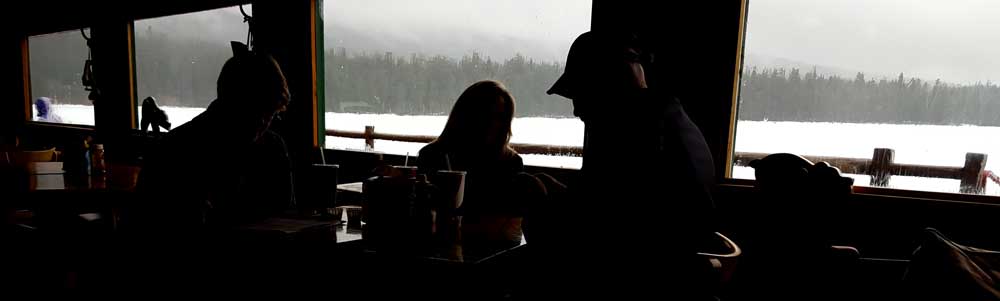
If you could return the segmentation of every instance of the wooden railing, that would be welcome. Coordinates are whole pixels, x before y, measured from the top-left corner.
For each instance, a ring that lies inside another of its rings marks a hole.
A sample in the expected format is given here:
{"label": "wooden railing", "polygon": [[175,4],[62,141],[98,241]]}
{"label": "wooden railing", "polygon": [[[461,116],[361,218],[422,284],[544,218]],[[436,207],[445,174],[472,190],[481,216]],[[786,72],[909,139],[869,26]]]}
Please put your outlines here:
{"label": "wooden railing", "polygon": [[[357,132],[327,129],[325,134],[328,136],[361,139],[365,140],[366,149],[370,150],[374,149],[375,140],[383,140],[418,143],[428,143],[436,139],[436,136],[411,135],[406,135],[382,133],[376,133],[373,126],[366,126],[364,132]],[[541,154],[579,157],[583,155],[583,148],[579,146],[569,146],[511,143],[512,148],[519,153],[526,154]]]}
{"label": "wooden railing", "polygon": [[[832,166],[838,167],[843,173],[868,175],[872,177],[870,182],[871,186],[882,187],[887,186],[891,177],[895,175],[934,178],[956,179],[960,180],[959,192],[980,194],[984,192],[987,178],[993,173],[984,169],[987,159],[987,154],[967,153],[964,166],[960,167],[905,164],[894,163],[894,149],[879,148],[874,150],[872,159],[811,156],[802,156],[813,162],[827,162]],[[734,153],[734,165],[741,166],[748,166],[751,161],[765,157],[770,154],[762,153]]]}
{"label": "wooden railing", "polygon": [[[872,177],[869,185],[879,187],[887,186],[892,176],[908,176],[934,178],[955,179],[960,180],[960,192],[979,194],[984,192],[987,180],[993,174],[985,169],[987,154],[967,153],[964,166],[960,167],[907,164],[899,164],[894,162],[895,152],[891,149],[879,148],[874,150],[872,159],[817,156],[802,156],[813,162],[826,162],[833,166],[838,167],[843,173],[868,175]],[[327,129],[325,135],[339,137],[361,139],[365,140],[366,149],[374,150],[375,140],[383,140],[418,143],[428,143],[434,140],[437,136],[407,135],[380,133],[375,132],[374,126],[366,126],[364,132],[357,132]],[[518,152],[524,154],[540,154],[578,157],[583,155],[583,148],[579,146],[566,146],[512,143],[511,146]],[[735,152],[733,158],[733,164],[737,166],[749,166],[751,161],[765,157],[768,153],[755,153]]]}

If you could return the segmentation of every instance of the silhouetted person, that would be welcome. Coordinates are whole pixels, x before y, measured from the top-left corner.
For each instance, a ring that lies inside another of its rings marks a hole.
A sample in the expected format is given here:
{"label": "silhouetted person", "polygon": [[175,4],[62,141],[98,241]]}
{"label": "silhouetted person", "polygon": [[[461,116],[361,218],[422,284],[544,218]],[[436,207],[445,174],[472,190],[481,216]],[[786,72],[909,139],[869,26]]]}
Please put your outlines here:
{"label": "silhouetted person", "polygon": [[[559,224],[546,226],[561,229],[548,237],[566,237],[554,246],[542,251],[543,259],[571,260],[556,268],[567,270],[565,275],[579,283],[565,289],[584,295],[608,295],[622,298],[697,300],[710,297],[708,292],[710,263],[695,253],[714,238],[712,189],[714,167],[709,149],[700,131],[688,117],[678,100],[664,88],[647,86],[644,69],[651,67],[651,53],[641,47],[634,35],[605,32],[588,32],[579,36],[570,48],[564,73],[548,92],[572,99],[575,113],[586,125],[582,179],[570,186],[573,197],[549,212]],[[591,226],[598,218],[602,224]]]}
{"label": "silhouetted person", "polygon": [[741,214],[729,220],[743,252],[733,276],[732,300],[801,300],[805,295],[811,300],[850,300],[858,298],[855,280],[859,276],[857,267],[861,253],[849,246],[839,246],[835,234],[852,224],[854,215],[844,209],[843,203],[851,196],[853,179],[841,175],[840,170],[824,162],[814,163],[798,155],[779,152],[749,163],[754,168],[756,193],[746,202],[735,203],[732,209]]}
{"label": "silhouetted person", "polygon": [[141,122],[141,130],[144,132],[148,130],[151,125],[154,133],[159,133],[161,127],[167,130],[171,130],[171,124],[165,111],[159,108],[154,97],[150,96],[143,100],[141,109],[143,114]]}
{"label": "silhouetted person", "polygon": [[282,138],[268,129],[276,115],[285,110],[289,102],[289,94],[285,78],[277,63],[268,55],[246,51],[246,47],[234,42],[234,57],[229,59],[223,67],[217,82],[218,96],[202,114],[166,134],[159,148],[147,157],[137,186],[141,199],[125,224],[137,231],[157,231],[168,235],[201,234],[207,230],[224,229],[239,224],[257,221],[280,213],[289,207],[293,200],[290,162]]}
{"label": "silhouetted person", "polygon": [[40,97],[35,100],[36,116],[35,121],[47,122],[56,123],[62,123],[63,121],[61,117],[57,114],[53,112],[53,108],[51,99],[47,97]]}
{"label": "silhouetted person", "polygon": [[540,184],[533,176],[523,173],[523,160],[510,146],[511,126],[515,112],[514,98],[501,83],[494,81],[480,81],[467,88],[456,101],[444,129],[437,139],[420,150],[418,160],[419,172],[426,173],[449,169],[467,172],[465,193],[461,211],[465,241],[488,240],[505,240],[520,241],[521,223],[528,199],[537,196]]}

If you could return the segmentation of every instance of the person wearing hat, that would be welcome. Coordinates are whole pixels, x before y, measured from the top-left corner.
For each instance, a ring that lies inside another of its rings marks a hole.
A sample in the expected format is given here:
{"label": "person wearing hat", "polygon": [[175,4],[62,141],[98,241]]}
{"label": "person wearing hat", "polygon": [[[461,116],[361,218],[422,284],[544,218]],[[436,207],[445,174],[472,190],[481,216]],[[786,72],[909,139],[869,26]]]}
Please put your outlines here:
{"label": "person wearing hat", "polygon": [[[567,239],[561,242],[564,249],[552,254],[567,254],[565,248],[585,251],[566,266],[571,269],[582,261],[592,268],[605,269],[616,277],[602,280],[606,286],[579,286],[621,296],[620,294],[685,296],[684,301],[711,297],[707,292],[710,264],[695,254],[714,237],[713,202],[711,191],[714,179],[714,164],[704,136],[686,114],[680,102],[664,87],[651,86],[645,74],[653,65],[653,55],[642,46],[634,35],[610,32],[587,32],[576,38],[569,51],[564,73],[547,92],[573,100],[574,112],[585,124],[584,154],[581,179],[569,187],[576,197],[554,212],[563,212],[563,217],[555,217]],[[580,231],[578,225],[595,210],[606,210],[610,226]],[[614,238],[610,241],[594,243],[593,237]]]}

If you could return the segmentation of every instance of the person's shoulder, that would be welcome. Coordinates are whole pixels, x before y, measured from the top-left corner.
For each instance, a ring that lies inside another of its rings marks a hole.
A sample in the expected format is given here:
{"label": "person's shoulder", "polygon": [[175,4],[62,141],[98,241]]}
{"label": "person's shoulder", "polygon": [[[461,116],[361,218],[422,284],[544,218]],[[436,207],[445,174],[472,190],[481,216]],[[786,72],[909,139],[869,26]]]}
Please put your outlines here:
{"label": "person's shoulder", "polygon": [[213,139],[206,129],[200,126],[197,117],[190,121],[174,128],[163,135],[161,139],[154,144],[154,153],[170,154],[170,156],[183,156],[190,152],[201,152],[212,145],[210,143]]}
{"label": "person's shoulder", "polygon": [[509,150],[509,151],[508,155],[504,158],[508,166],[512,167],[514,169],[519,170],[523,168],[524,162],[523,164],[523,159],[520,154],[513,150]]}
{"label": "person's shoulder", "polygon": [[444,152],[439,144],[432,142],[422,147],[418,152],[417,163],[419,171],[425,173],[435,170],[446,168],[447,163],[444,157]]}
{"label": "person's shoulder", "polygon": [[220,114],[213,114],[206,110],[206,111],[200,113],[187,122],[177,126],[167,132],[167,137],[174,137],[174,139],[197,138],[195,137],[219,138],[210,136],[217,134],[215,129],[218,125],[217,117]]}
{"label": "person's shoulder", "polygon": [[199,131],[196,124],[195,119],[189,122],[176,127],[166,133],[163,137],[162,144],[169,145],[176,143],[185,141],[198,134]]}
{"label": "person's shoulder", "polygon": [[669,89],[660,89],[648,88],[650,89],[645,89],[638,94],[638,98],[647,105],[660,106],[665,107],[680,106],[680,99],[676,93]]}
{"label": "person's shoulder", "polygon": [[259,140],[261,144],[267,147],[274,147],[285,148],[285,142],[281,134],[269,129],[263,132]]}
{"label": "person's shoulder", "polygon": [[422,157],[431,156],[441,156],[444,152],[441,145],[435,141],[427,144],[421,148],[418,152],[418,156]]}
{"label": "person's shoulder", "polygon": [[512,161],[517,163],[518,164],[523,164],[523,159],[521,155],[515,151],[511,150],[510,159]]}

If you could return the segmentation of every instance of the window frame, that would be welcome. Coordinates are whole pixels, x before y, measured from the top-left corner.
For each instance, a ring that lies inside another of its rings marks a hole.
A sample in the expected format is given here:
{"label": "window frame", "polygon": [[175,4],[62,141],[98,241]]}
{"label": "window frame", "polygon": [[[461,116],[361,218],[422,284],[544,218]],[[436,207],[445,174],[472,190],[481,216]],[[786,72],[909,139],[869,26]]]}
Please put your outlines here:
{"label": "window frame", "polygon": [[[754,185],[754,180],[732,178],[732,160],[734,156],[734,146],[739,94],[742,73],[749,4],[751,0],[741,0],[737,36],[736,62],[733,69],[732,97],[725,103],[713,107],[718,113],[729,116],[728,133],[722,138],[713,133],[708,134],[705,138],[721,138],[724,144],[718,151],[725,152],[719,156],[726,158],[725,166],[720,169],[725,171],[717,176],[718,185],[723,186],[748,188]],[[937,192],[890,188],[856,186],[853,193],[901,199],[921,199],[948,202],[982,203],[995,205],[1000,203],[1000,196],[995,196]],[[22,61],[22,80],[24,113],[20,114],[28,127],[37,127],[54,129],[96,131],[95,126],[83,125],[59,124],[32,121],[31,97],[29,37],[65,31],[49,29],[53,31],[41,32],[27,31],[20,38]],[[243,4],[249,4],[253,1],[218,1],[207,4],[189,6],[185,9],[145,10],[136,13],[126,13],[129,24],[138,19],[152,18],[203,11]],[[320,121],[323,111],[315,111],[316,117],[312,122],[318,133],[316,144],[322,149],[340,153],[342,150],[326,149],[323,141],[326,136]],[[128,52],[133,56],[130,63],[133,79],[132,93],[136,93],[134,29],[131,25],[133,30],[129,32],[132,49]],[[323,95],[324,82],[317,82],[325,70],[317,68],[312,75],[316,94]],[[599,24],[597,8],[604,1],[593,0],[591,28]],[[320,9],[311,16],[317,29],[322,28],[322,10]],[[322,66],[324,51],[316,51],[315,64]],[[137,122],[137,110],[133,102],[130,108],[133,112],[133,122]],[[316,30],[314,37],[322,38],[325,34],[322,30]],[[92,24],[72,24],[86,28],[93,28]],[[322,5],[322,0],[313,0],[313,5]],[[319,101],[314,101],[312,107],[318,110]],[[314,48],[323,44],[312,41]],[[100,123],[99,116],[95,116],[95,123]],[[134,125],[129,130],[138,131]],[[124,105],[119,102],[114,105]]]}
{"label": "window frame", "polygon": [[[320,62],[317,69],[324,76],[314,83],[318,86],[320,98],[318,112],[320,121],[317,125],[321,136],[325,138],[329,137],[365,140],[366,150],[327,148],[324,138],[318,145],[323,149],[328,151],[354,153],[358,152],[379,154],[384,156],[403,158],[409,155],[388,153],[372,150],[367,150],[368,141],[385,141],[415,143],[430,143],[416,140],[425,140],[430,137],[422,135],[412,135],[378,132],[369,132],[367,126],[364,133],[353,130],[341,130],[325,128],[325,88],[325,54],[324,43],[319,43],[316,49]],[[514,143],[530,148],[543,148],[548,146],[553,149],[568,150],[558,153],[576,153],[578,148],[580,154],[577,158],[582,158],[583,142],[582,144],[571,146],[534,144],[526,143]],[[593,30],[599,22],[597,17],[600,5],[604,1],[596,0],[589,0],[591,18],[588,30]],[[554,167],[539,165],[531,165],[525,164],[525,166],[540,170],[558,170],[559,174],[579,172],[582,168],[582,163],[580,168]],[[325,31],[322,22],[317,22],[317,36],[319,41],[323,41]],[[323,11],[321,3],[314,17],[318,20],[323,20]],[[559,156],[555,153],[521,153],[531,155],[540,155]],[[400,139],[384,139],[392,136],[400,137]]]}
{"label": "window frame", "polygon": [[[129,42],[131,82],[130,84],[133,103],[131,107],[132,113],[132,122],[131,133],[138,135],[144,134],[141,128],[140,112],[143,99],[140,98],[138,89],[141,80],[138,76],[139,72],[137,62],[136,40],[135,29],[136,31],[135,23],[139,21],[179,16],[181,15],[201,13],[216,10],[238,7],[244,5],[253,5],[253,1],[238,1],[233,3],[226,3],[225,5],[216,7],[203,7],[193,10],[173,11],[168,14],[148,15],[132,18],[128,22],[130,27],[128,33]],[[172,129],[181,125],[172,121]],[[211,101],[205,104],[205,109],[207,109]],[[247,23],[240,23],[245,27]],[[159,106],[163,106],[163,103],[158,103]],[[237,41],[246,42],[241,40]],[[164,131],[169,132],[170,130]]]}
{"label": "window frame", "polygon": [[[738,117],[740,90],[744,66],[746,30],[749,19],[748,13],[751,0],[741,0],[739,28],[738,33],[736,63],[734,70],[733,95],[728,106],[732,107],[728,113],[730,122],[728,136],[724,137],[726,142],[724,150],[726,159],[723,174],[717,177],[719,180],[718,185],[749,188],[756,185],[756,180],[732,178],[732,172],[735,165],[735,140]],[[859,194],[910,199],[920,199],[949,202],[957,202],[987,204],[994,205],[1000,204],[1000,196],[915,190],[909,189],[863,186],[853,186],[852,190],[855,194]]]}
{"label": "window frame", "polygon": [[81,30],[89,30],[93,27],[85,26],[80,28],[63,30],[48,32],[38,32],[29,34],[23,37],[21,43],[22,65],[23,99],[24,111],[23,120],[27,126],[32,127],[57,128],[64,128],[70,130],[76,130],[95,131],[97,122],[96,104],[91,104],[94,108],[94,125],[63,123],[58,123],[39,121],[34,121],[31,74],[31,68],[30,41],[31,37],[73,32],[78,32]]}

